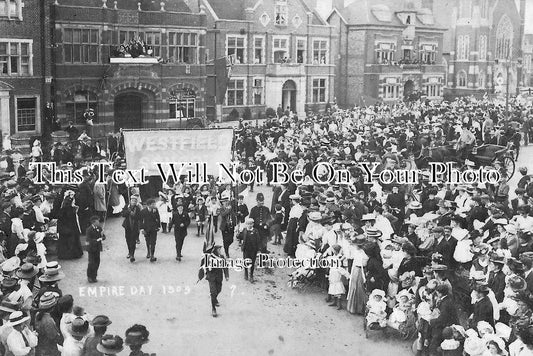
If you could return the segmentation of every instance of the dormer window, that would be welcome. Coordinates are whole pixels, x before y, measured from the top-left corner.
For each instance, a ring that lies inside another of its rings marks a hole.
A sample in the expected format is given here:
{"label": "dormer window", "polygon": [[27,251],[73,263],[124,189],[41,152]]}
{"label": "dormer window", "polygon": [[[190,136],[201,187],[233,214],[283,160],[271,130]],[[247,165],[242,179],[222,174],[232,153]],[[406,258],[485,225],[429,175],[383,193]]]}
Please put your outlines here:
{"label": "dormer window", "polygon": [[288,7],[287,0],[279,0],[276,2],[275,9],[275,24],[281,26],[287,26],[288,24]]}
{"label": "dormer window", "polygon": [[406,20],[406,24],[410,25],[411,23],[411,17],[412,16],[408,15]]}
{"label": "dormer window", "polygon": [[414,22],[416,14],[417,13],[407,12],[399,12],[398,11],[397,16],[404,25],[413,25],[415,21]]}

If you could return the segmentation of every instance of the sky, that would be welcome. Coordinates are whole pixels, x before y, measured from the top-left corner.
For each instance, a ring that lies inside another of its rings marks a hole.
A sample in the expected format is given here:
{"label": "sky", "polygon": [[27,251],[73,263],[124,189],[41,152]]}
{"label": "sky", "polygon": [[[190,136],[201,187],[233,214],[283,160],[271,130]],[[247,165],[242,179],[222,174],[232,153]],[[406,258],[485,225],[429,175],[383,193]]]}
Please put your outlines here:
{"label": "sky", "polygon": [[[526,7],[525,30],[526,33],[533,33],[533,0],[526,0]],[[328,15],[332,5],[332,0],[317,0],[317,9],[324,17]],[[518,8],[520,4],[520,0],[515,0]]]}

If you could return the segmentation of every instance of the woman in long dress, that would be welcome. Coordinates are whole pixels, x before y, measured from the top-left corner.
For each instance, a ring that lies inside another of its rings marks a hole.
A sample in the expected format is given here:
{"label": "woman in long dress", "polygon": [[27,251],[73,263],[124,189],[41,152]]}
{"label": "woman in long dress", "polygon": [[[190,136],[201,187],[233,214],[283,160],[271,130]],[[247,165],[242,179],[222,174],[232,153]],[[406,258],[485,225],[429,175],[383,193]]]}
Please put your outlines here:
{"label": "woman in long dress", "polygon": [[57,230],[59,235],[58,246],[58,259],[78,259],[82,257],[83,253],[80,238],[81,233],[77,214],[78,208],[75,204],[74,195],[66,193],[65,197],[61,206],[57,226]]}
{"label": "woman in long dress", "polygon": [[364,314],[367,300],[367,297],[364,284],[365,282],[365,269],[369,258],[363,250],[362,246],[365,242],[364,238],[356,237],[352,244],[352,250],[349,257],[353,257],[353,261],[347,299],[347,310],[353,314]]}

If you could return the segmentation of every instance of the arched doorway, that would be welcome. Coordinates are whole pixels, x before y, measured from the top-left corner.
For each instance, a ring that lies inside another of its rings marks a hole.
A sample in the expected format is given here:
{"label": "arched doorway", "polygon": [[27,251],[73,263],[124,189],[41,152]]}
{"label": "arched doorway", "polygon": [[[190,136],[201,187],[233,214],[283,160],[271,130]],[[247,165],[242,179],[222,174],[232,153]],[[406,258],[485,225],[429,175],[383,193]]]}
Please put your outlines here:
{"label": "arched doorway", "polygon": [[405,100],[409,100],[409,99],[414,92],[415,90],[415,85],[413,81],[411,80],[407,80],[404,85],[404,92],[403,90],[404,98]]}
{"label": "arched doorway", "polygon": [[297,91],[295,82],[291,80],[287,80],[283,85],[282,90],[282,106],[283,110],[289,110],[293,112],[296,112],[296,97]]}
{"label": "arched doorway", "polygon": [[142,128],[144,110],[146,110],[148,102],[147,96],[137,91],[127,91],[116,96],[114,100],[114,109],[115,129],[135,129]]}

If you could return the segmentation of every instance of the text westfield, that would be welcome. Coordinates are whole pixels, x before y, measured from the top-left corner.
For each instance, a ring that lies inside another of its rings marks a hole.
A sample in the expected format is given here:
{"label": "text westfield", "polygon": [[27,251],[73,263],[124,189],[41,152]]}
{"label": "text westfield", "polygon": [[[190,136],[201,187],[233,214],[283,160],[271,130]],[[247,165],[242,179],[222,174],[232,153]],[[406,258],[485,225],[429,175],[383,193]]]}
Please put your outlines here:
{"label": "text westfield", "polygon": [[[498,170],[485,168],[471,169],[457,169],[452,162],[445,163],[431,162],[427,171],[418,170],[382,169],[378,163],[357,163],[355,171],[351,169],[340,169],[327,162],[319,162],[314,165],[310,175],[299,169],[291,170],[288,164],[283,162],[271,162],[267,168],[272,170],[267,174],[264,168],[246,169],[239,169],[238,165],[233,163],[218,163],[218,179],[223,182],[235,184],[273,184],[278,185],[292,183],[299,185],[308,183],[331,184],[344,184],[348,185],[354,182],[355,177],[354,172],[361,177],[366,184],[372,184],[376,182],[383,184],[417,184],[423,175],[430,184],[444,183],[453,184],[497,184],[502,177]],[[207,162],[166,162],[154,164],[161,179],[166,182],[171,178],[175,181],[185,178],[190,184],[204,184],[209,183],[210,176]],[[135,169],[115,169],[109,171],[112,165],[106,162],[95,162],[90,165],[97,174],[97,182],[106,184],[109,178],[116,184],[142,185],[148,183],[147,176],[147,166]],[[80,184],[83,180],[83,170],[59,169],[54,162],[37,162],[32,164],[36,174],[34,180],[35,184]]]}

